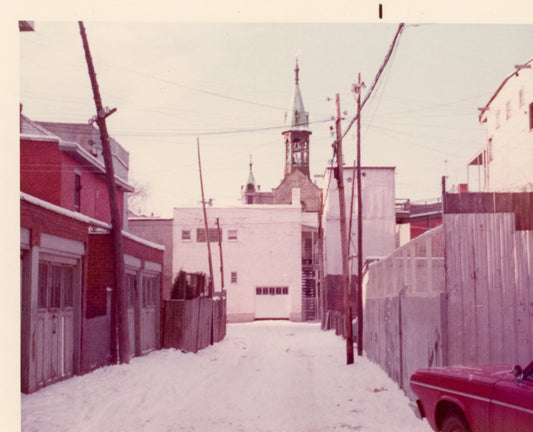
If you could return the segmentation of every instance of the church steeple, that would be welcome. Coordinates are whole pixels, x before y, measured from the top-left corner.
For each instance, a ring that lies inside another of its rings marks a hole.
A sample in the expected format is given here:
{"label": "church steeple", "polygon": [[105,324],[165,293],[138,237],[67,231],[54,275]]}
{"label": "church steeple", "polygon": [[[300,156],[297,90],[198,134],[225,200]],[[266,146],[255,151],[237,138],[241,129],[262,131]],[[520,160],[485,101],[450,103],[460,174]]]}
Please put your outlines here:
{"label": "church steeple", "polygon": [[299,84],[300,79],[299,74],[300,70],[297,58],[296,60],[295,73],[295,83],[294,90],[289,109],[285,117],[285,124],[286,128],[282,133],[285,139],[286,159],[284,175],[286,176],[291,173],[296,169],[302,171],[305,175],[310,176],[309,163],[309,137],[312,133],[309,129],[309,115],[305,110]]}
{"label": "church steeple", "polygon": [[256,200],[254,197],[256,196],[259,190],[259,186],[256,185],[255,179],[253,173],[253,168],[252,156],[250,153],[249,172],[248,179],[244,187],[241,187],[242,201],[245,204],[254,204]]}
{"label": "church steeple", "polygon": [[255,178],[254,177],[252,168],[253,164],[252,159],[252,155],[250,155],[249,172],[249,174],[247,182],[245,188],[245,192],[255,192],[256,190]]}

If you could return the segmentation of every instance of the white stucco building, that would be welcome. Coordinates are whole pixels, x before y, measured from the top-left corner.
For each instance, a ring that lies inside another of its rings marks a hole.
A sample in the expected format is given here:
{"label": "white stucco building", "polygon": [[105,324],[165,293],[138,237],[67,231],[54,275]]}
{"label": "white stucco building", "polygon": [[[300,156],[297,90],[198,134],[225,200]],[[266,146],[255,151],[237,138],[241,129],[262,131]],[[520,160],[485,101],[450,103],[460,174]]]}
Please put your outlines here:
{"label": "white stucco building", "polygon": [[[385,257],[394,251],[396,242],[395,183],[395,167],[361,167],[362,174],[363,236],[363,263],[367,258]],[[326,293],[326,309],[336,311],[342,311],[342,258],[340,236],[340,217],[338,188],[333,169],[329,168],[325,172],[324,185],[324,210],[322,218],[322,224],[324,232],[324,274]],[[353,196],[352,229],[350,237],[351,272],[353,276],[357,273],[358,252],[357,247],[357,185],[353,189]],[[347,230],[349,225],[353,180],[353,167],[343,168],[346,209]],[[356,278],[352,278],[352,284],[356,284]]]}
{"label": "white stucco building", "polygon": [[[294,188],[292,204],[286,205],[245,205],[238,207],[207,207],[207,215],[213,264],[215,291],[221,290],[220,254],[218,241],[217,218],[222,232],[222,241],[224,282],[227,298],[228,322],[250,321],[257,319],[288,319],[295,321],[302,321],[302,231],[303,215],[300,202],[300,191]],[[174,278],[180,270],[191,272],[201,271],[209,275],[208,254],[202,208],[175,208],[173,220],[173,262],[172,266]]]}
{"label": "white stucco building", "polygon": [[518,192],[533,191],[533,59],[522,65],[516,65],[514,71],[503,82],[481,112],[478,120],[486,127],[486,142],[484,146],[468,163],[469,171],[471,166],[477,166],[480,173],[480,182],[479,189],[494,192]]}

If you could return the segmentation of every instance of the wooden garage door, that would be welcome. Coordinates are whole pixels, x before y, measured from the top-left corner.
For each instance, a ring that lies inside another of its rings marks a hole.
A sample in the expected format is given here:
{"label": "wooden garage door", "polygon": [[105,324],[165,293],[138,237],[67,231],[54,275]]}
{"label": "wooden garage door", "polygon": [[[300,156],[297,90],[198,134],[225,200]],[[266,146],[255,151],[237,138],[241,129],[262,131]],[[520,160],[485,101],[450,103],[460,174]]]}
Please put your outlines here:
{"label": "wooden garage door", "polygon": [[36,382],[41,386],[72,376],[73,372],[73,308],[74,286],[74,266],[44,261],[40,261],[39,266],[38,307],[34,339],[36,346]]}

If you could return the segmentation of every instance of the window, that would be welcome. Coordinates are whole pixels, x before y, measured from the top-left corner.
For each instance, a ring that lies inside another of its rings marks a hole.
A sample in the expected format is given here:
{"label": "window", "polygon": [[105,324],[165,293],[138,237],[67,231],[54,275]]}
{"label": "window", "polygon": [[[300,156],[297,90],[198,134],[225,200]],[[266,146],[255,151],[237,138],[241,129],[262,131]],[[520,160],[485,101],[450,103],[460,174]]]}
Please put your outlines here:
{"label": "window", "polygon": [[493,142],[492,137],[488,139],[487,157],[487,162],[491,162],[493,159]]}
{"label": "window", "polygon": [[519,92],[519,108],[522,108],[524,105],[525,100],[524,95],[524,90],[522,87]]}
{"label": "window", "polygon": [[49,303],[49,308],[58,309],[61,307],[61,266],[53,265],[51,267],[51,273],[49,289],[49,296],[50,294]]}
{"label": "window", "polygon": [[288,295],[288,287],[256,287],[256,295],[269,295],[273,296],[282,295]]}
{"label": "window", "polygon": [[158,295],[159,291],[158,289],[159,281],[159,277],[143,277],[143,307],[153,307],[157,305]]}
{"label": "window", "polygon": [[238,238],[238,234],[237,230],[228,230],[228,240],[232,241],[236,241]]}
{"label": "window", "polygon": [[135,306],[135,301],[136,289],[137,279],[135,275],[133,274],[126,274],[126,286],[128,294],[128,307],[130,308],[134,308]]}
{"label": "window", "polygon": [[74,303],[74,266],[57,264],[43,261],[39,263],[38,299],[38,309],[53,309],[55,310],[73,307]]}
{"label": "window", "polygon": [[506,119],[509,119],[511,116],[511,103],[509,100],[506,104]]}
{"label": "window", "polygon": [[191,230],[182,230],[181,233],[181,239],[185,241],[188,241],[192,239],[191,234]]}
{"label": "window", "polygon": [[81,181],[81,174],[77,172],[75,173],[74,184],[74,207],[75,211],[79,212],[80,211],[81,201],[81,188],[82,190]]}
{"label": "window", "polygon": [[42,309],[47,307],[47,298],[48,276],[48,263],[39,263],[39,267],[38,298],[38,308]]}
{"label": "window", "polygon": [[231,272],[231,283],[237,283],[237,272]]}
{"label": "window", "polygon": [[[216,228],[209,228],[209,242],[218,242],[219,238],[218,233],[218,229]],[[197,228],[196,233],[197,238],[197,242],[206,242],[205,228]]]}
{"label": "window", "polygon": [[74,269],[71,267],[63,267],[63,302],[63,307],[73,307],[73,300],[74,278]]}

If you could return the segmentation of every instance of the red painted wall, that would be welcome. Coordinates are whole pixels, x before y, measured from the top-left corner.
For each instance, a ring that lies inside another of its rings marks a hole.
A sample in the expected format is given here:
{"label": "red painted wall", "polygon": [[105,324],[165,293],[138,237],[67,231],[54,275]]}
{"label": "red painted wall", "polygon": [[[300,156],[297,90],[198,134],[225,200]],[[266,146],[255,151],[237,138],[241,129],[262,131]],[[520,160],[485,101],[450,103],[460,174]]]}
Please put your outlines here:
{"label": "red painted wall", "polygon": [[442,218],[441,217],[435,218],[429,221],[419,221],[410,223],[410,232],[411,240],[415,238],[429,230],[438,226],[442,224]]}
{"label": "red painted wall", "polygon": [[61,152],[59,151],[57,142],[49,142],[21,140],[20,145],[20,185],[21,191],[56,205],[61,205],[60,189],[61,181]]}
{"label": "red painted wall", "polygon": [[[81,176],[80,207],[80,213],[99,220],[109,223],[111,222],[107,187],[104,175],[95,173],[64,152],[60,151],[56,142],[46,142],[26,140],[21,140],[20,156],[21,168],[21,191],[72,211],[76,211],[75,206],[75,175],[77,171]],[[124,209],[124,191],[118,190],[118,203],[122,221]]]}
{"label": "red painted wall", "polygon": [[[114,260],[111,234],[93,234],[89,236],[88,249],[88,265],[90,269],[99,269],[96,271],[92,271],[88,276],[88,284],[87,307],[86,318],[91,318],[106,314],[107,296],[107,287],[113,287],[115,282],[114,269]],[[158,263],[163,266],[163,251],[150,247],[123,236],[123,243],[124,253],[141,259],[144,266],[144,261],[149,261]]]}

